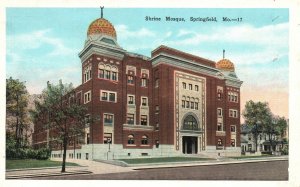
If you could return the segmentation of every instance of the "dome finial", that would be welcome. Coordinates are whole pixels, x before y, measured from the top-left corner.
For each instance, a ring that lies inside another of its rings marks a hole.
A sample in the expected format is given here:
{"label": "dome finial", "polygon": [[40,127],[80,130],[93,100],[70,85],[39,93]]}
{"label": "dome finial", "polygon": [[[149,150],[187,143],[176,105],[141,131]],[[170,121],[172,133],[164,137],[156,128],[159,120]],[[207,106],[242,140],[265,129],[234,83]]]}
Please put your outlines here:
{"label": "dome finial", "polygon": [[225,59],[225,50],[223,48],[223,59]]}
{"label": "dome finial", "polygon": [[101,10],[101,18],[103,18],[103,12],[104,6],[100,6]]}

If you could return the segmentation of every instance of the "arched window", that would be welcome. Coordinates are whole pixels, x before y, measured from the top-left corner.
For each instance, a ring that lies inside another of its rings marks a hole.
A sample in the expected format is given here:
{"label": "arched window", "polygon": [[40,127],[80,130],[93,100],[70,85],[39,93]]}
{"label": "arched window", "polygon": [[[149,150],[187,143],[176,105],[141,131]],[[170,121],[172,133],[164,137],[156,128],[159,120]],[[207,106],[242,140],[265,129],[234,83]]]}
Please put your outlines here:
{"label": "arched window", "polygon": [[100,78],[104,78],[104,74],[105,68],[104,64],[99,64],[98,67],[99,71],[98,69],[98,77]]}
{"label": "arched window", "polygon": [[144,136],[142,136],[141,144],[143,145],[147,145],[148,143],[148,138],[145,134]]}
{"label": "arched window", "polygon": [[118,79],[118,71],[117,67],[113,66],[112,69],[111,78],[113,81],[117,81]]}
{"label": "arched window", "polygon": [[129,136],[128,134],[128,144],[134,144],[134,137],[131,133]]}
{"label": "arched window", "polygon": [[192,115],[188,115],[184,120],[183,126],[183,130],[197,130],[199,129],[197,121]]}

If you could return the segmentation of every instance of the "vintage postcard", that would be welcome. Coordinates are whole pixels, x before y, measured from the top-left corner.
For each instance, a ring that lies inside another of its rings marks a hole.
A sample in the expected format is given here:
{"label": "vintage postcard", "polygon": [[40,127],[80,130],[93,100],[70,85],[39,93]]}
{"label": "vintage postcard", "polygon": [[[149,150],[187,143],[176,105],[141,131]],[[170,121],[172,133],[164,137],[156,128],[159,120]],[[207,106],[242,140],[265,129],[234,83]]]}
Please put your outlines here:
{"label": "vintage postcard", "polygon": [[154,180],[211,182],[222,181],[252,181],[259,185],[264,181],[270,181],[269,186],[275,181],[281,186],[293,186],[297,183],[290,163],[297,163],[293,158],[293,127],[297,121],[295,104],[289,104],[290,99],[295,100],[295,73],[291,67],[295,67],[295,47],[297,24],[295,8],[275,2],[267,6],[216,7],[210,6],[156,7],[115,6],[109,3],[97,6],[72,6],[61,4],[56,8],[45,3],[43,7],[4,6],[5,24],[5,77],[6,101],[4,105],[5,125],[3,150],[5,181],[8,185],[18,184],[11,179],[26,180],[115,180]]}

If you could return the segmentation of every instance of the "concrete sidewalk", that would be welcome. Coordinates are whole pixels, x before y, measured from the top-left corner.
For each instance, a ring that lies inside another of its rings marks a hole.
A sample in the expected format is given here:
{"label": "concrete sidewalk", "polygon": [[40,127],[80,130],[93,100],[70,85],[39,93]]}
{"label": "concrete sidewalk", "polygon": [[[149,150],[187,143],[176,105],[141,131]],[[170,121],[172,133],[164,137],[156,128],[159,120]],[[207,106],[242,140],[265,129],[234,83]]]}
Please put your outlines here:
{"label": "concrete sidewalk", "polygon": [[[116,165],[101,162],[97,161],[81,160],[73,159],[67,159],[67,162],[71,162],[76,163],[81,166],[66,166],[66,173],[61,173],[61,167],[43,168],[38,168],[14,170],[6,170],[6,179],[18,179],[35,178],[39,178],[53,176],[73,175],[92,174],[104,174],[113,173],[128,172],[132,171],[149,169],[160,168],[188,167],[206,165],[234,164],[250,162],[261,162],[281,160],[288,160],[288,156],[280,156],[278,157],[273,157],[253,158],[241,159],[223,158],[219,158],[215,160],[196,161],[190,162],[155,163],[141,164],[127,164],[127,167]],[[62,161],[59,159],[51,159],[57,161]]]}

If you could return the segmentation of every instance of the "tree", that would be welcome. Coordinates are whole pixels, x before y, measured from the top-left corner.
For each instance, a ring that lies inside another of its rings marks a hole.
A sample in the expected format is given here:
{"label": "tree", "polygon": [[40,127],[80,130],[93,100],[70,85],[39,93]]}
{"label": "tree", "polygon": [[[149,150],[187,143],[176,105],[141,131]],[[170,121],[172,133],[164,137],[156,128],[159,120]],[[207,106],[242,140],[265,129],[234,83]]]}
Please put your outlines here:
{"label": "tree", "polygon": [[272,116],[268,103],[264,102],[255,102],[251,100],[246,102],[245,108],[242,114],[245,120],[245,123],[252,129],[251,132],[254,138],[255,144],[255,151],[257,151],[257,145],[259,133],[260,133],[263,131],[263,127],[267,125],[266,124],[270,123]]}
{"label": "tree", "polygon": [[283,117],[276,116],[272,116],[272,117],[269,123],[265,124],[263,127],[263,132],[267,134],[271,147],[271,151],[274,151],[273,148],[277,143],[277,138],[279,137],[282,139],[287,126],[287,122],[285,118]]}
{"label": "tree", "polygon": [[287,120],[283,117],[278,117],[277,122],[276,129],[277,135],[280,137],[282,145],[283,148],[283,145],[284,141],[288,141],[284,138],[284,133],[286,132],[287,128]]}
{"label": "tree", "polygon": [[73,89],[72,84],[63,84],[61,80],[60,80],[58,85],[53,85],[48,82],[47,87],[43,92],[41,101],[35,101],[35,109],[32,113],[32,116],[36,124],[42,125],[45,130],[53,130],[57,133],[52,133],[53,139],[57,139],[62,142],[63,149],[63,153],[62,172],[65,172],[66,154],[68,143],[72,136],[82,136],[84,132],[85,122],[86,108],[79,104],[75,102],[73,98],[75,94]]}
{"label": "tree", "polygon": [[22,145],[25,146],[27,137],[25,137],[24,132],[28,130],[29,126],[29,119],[27,114],[28,112],[27,108],[28,102],[28,93],[24,82],[20,82],[18,79],[14,79],[11,77],[8,79],[6,79],[6,117],[7,129],[5,130],[9,131],[12,130],[14,134],[16,144],[15,142],[16,149],[20,148]]}

